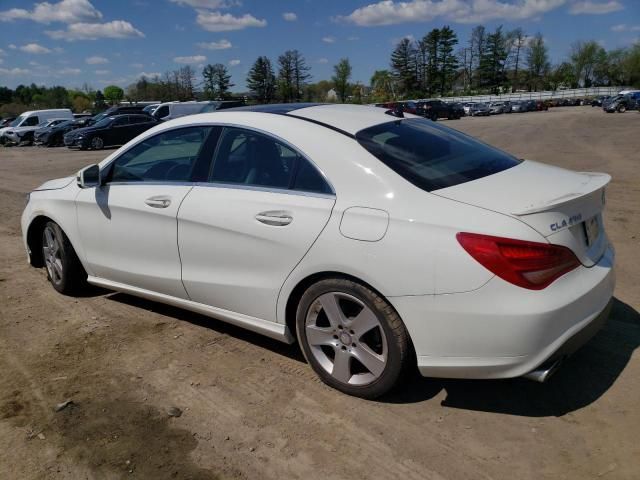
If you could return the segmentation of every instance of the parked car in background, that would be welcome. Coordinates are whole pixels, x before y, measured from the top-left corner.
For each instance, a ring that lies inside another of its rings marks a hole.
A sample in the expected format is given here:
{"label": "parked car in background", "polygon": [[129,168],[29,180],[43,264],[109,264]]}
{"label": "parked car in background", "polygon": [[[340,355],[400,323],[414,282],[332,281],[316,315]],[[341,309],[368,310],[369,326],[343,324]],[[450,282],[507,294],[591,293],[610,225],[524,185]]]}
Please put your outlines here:
{"label": "parked car in background", "polygon": [[489,105],[490,114],[493,115],[500,114],[504,113],[504,103],[502,102],[490,102]]}
{"label": "parked car in background", "polygon": [[466,115],[462,104],[458,102],[453,102],[449,104],[452,109],[454,113],[455,118],[458,119]]}
{"label": "parked car in background", "polygon": [[73,119],[73,115],[70,109],[48,109],[44,110],[26,111],[20,115],[8,126],[0,128],[0,143],[4,143],[6,140],[4,133],[9,129],[14,129],[24,127],[36,127],[40,124],[48,120],[55,119]]}
{"label": "parked car in background", "polygon": [[141,110],[145,113],[152,115],[160,104],[151,104],[146,106]]}
{"label": "parked car in background", "polygon": [[637,103],[640,99],[640,92],[635,93],[629,93],[622,95],[618,95],[603,104],[603,110],[608,113],[618,112],[619,113],[623,113],[627,110],[635,110],[637,107]]}
{"label": "parked car in background", "polygon": [[34,137],[33,141],[35,145],[42,145],[50,147],[64,145],[64,141],[63,138],[65,134],[75,129],[84,127],[83,119],[67,120],[58,124],[42,128],[38,128],[34,133]]}
{"label": "parked car in background", "polygon": [[106,117],[91,126],[74,130],[64,135],[64,144],[70,148],[90,149],[99,150],[107,146],[118,146],[126,143],[140,134],[157,124],[157,120],[146,114],[122,114]]}
{"label": "parked car in background", "polygon": [[16,117],[6,117],[1,119],[0,120],[0,128],[3,128],[8,126],[14,121]]}
{"label": "parked car in background", "polygon": [[215,111],[223,110],[231,108],[240,107],[245,105],[245,102],[242,100],[228,100],[224,101],[212,101],[200,102],[205,104],[202,109],[200,113],[207,113]]}
{"label": "parked car in background", "polygon": [[159,105],[153,113],[154,118],[159,121],[166,121],[185,116],[200,113],[203,108],[203,104],[198,102],[168,102]]}
{"label": "parked car in background", "polygon": [[90,113],[73,113],[73,115],[74,119],[91,118],[93,115]]}
{"label": "parked car in background", "polygon": [[611,97],[607,96],[599,96],[594,98],[593,98],[590,103],[592,107],[602,107],[604,102],[609,98]]}
{"label": "parked car in background", "polygon": [[458,119],[465,113],[453,107],[452,105],[441,100],[429,100],[417,102],[416,109],[417,114],[424,117],[435,121],[439,118]]}
{"label": "parked car in background", "polygon": [[526,101],[516,101],[511,103],[511,112],[514,113],[519,113],[526,112],[527,108]]}
{"label": "parked car in background", "polygon": [[130,105],[122,106],[117,106],[113,106],[104,111],[99,113],[92,117],[88,119],[84,119],[85,121],[84,126],[89,126],[99,122],[103,119],[110,116],[125,114],[143,114],[143,106]]}
{"label": "parked car in background", "polygon": [[463,104],[463,110],[466,116],[471,116],[471,112],[473,107],[475,104],[474,102],[467,102]]}
{"label": "parked car in background", "polygon": [[479,103],[474,103],[471,109],[471,116],[489,116],[490,114],[490,108],[488,104],[487,103],[477,102]]}
{"label": "parked car in background", "polygon": [[63,122],[70,121],[67,119],[51,119],[45,121],[38,125],[34,126],[11,128],[4,132],[4,135],[8,143],[17,144],[15,145],[22,144],[28,145],[33,143],[35,131],[41,128],[45,128],[57,125]]}
{"label": "parked car in background", "polygon": [[542,100],[539,100],[535,101],[535,110],[538,111],[545,111],[549,109],[547,102]]}

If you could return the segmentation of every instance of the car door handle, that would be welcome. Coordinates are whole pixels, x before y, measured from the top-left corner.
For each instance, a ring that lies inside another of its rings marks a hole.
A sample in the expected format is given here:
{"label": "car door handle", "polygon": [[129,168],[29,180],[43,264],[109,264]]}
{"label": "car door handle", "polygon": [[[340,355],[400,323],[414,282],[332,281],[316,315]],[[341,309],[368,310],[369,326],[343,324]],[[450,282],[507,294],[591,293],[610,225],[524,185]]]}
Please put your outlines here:
{"label": "car door handle", "polygon": [[289,224],[293,221],[293,218],[289,212],[283,211],[267,211],[259,213],[255,216],[256,220],[267,225],[276,226],[285,226]]}
{"label": "car door handle", "polygon": [[145,199],[145,203],[149,206],[155,208],[167,208],[171,203],[170,197],[162,196],[156,196]]}

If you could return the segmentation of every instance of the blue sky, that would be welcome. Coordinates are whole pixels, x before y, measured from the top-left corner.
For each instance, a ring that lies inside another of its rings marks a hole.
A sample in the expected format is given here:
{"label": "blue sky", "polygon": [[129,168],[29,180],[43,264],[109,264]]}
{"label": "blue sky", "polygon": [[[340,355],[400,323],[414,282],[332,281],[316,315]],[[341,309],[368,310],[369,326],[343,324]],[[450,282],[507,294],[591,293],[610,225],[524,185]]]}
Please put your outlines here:
{"label": "blue sky", "polygon": [[627,46],[640,39],[640,0],[407,0],[403,2],[392,0],[272,0],[51,0],[45,3],[26,0],[0,0],[0,85],[14,87],[22,82],[77,87],[86,82],[97,89],[113,83],[125,87],[142,74],[152,75],[190,63],[199,71],[205,63],[225,63],[230,70],[236,91],[244,90],[247,71],[257,56],[266,55],[274,62],[282,51],[296,48],[302,52],[312,69],[313,81],[330,78],[333,66],[341,57],[349,57],[353,67],[353,79],[367,83],[374,70],[388,67],[389,57],[396,40],[408,35],[419,38],[432,28],[448,24],[457,32],[461,44],[466,43],[471,29],[479,23],[490,29],[502,24],[506,30],[520,25],[530,36],[541,31],[549,46],[552,61],[560,61],[568,55],[571,44],[577,40],[596,40],[608,49]]}

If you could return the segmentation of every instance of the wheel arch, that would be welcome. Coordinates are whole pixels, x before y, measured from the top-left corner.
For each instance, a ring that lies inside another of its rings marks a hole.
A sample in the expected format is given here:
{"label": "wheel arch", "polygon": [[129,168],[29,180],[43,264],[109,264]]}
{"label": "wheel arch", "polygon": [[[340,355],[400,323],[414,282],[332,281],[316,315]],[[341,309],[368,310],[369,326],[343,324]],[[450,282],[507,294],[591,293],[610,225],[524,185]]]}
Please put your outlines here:
{"label": "wheel arch", "polygon": [[386,296],[368,282],[356,276],[342,272],[329,270],[313,273],[299,280],[288,296],[285,307],[285,323],[294,338],[297,340],[296,313],[299,302],[305,291],[312,285],[322,280],[330,278],[334,278],[350,280],[361,284],[368,288],[381,297],[395,309],[392,303],[388,300]]}
{"label": "wheel arch", "polygon": [[27,244],[29,251],[29,259],[32,266],[39,268],[44,266],[44,261],[42,253],[42,233],[46,224],[50,221],[55,221],[51,218],[44,215],[38,215],[32,219],[29,225],[26,236],[27,240]]}

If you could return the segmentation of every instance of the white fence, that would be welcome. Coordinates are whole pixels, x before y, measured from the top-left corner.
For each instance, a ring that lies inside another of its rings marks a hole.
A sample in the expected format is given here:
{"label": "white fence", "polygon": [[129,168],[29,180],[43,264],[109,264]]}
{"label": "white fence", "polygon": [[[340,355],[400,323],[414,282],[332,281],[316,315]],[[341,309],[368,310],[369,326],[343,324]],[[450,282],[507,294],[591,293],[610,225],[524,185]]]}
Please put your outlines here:
{"label": "white fence", "polygon": [[534,100],[543,100],[567,98],[577,98],[592,97],[602,95],[615,95],[620,91],[626,89],[623,87],[594,87],[590,88],[569,89],[553,91],[523,92],[495,95],[456,96],[442,98],[442,100],[449,102],[482,102],[505,101]]}

